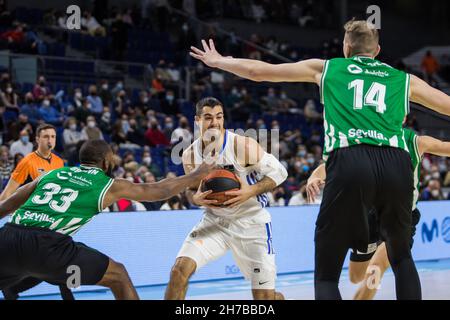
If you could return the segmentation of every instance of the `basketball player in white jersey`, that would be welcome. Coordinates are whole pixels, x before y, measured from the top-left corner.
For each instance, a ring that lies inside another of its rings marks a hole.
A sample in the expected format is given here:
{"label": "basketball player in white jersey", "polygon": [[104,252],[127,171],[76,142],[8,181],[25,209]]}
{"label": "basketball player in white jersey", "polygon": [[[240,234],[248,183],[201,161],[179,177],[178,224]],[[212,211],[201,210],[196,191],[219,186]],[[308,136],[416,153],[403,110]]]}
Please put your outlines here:
{"label": "basketball player in white jersey", "polygon": [[[186,174],[202,163],[203,155],[217,152],[217,164],[221,167],[233,171],[241,181],[241,190],[227,192],[232,198],[224,203],[225,207],[215,206],[216,201],[205,199],[212,191],[202,192],[199,185],[191,186],[190,197],[194,205],[205,207],[204,216],[186,238],[178,254],[170,275],[170,279],[165,295],[165,299],[185,299],[189,279],[196,271],[208,263],[224,255],[231,250],[238,267],[247,280],[251,280],[253,299],[266,300],[284,299],[283,295],[275,291],[276,269],[272,238],[271,216],[265,208],[268,204],[268,198],[266,194],[287,179],[287,171],[273,155],[264,151],[254,139],[234,134],[224,128],[224,115],[222,103],[214,98],[205,98],[197,103],[195,120],[200,129],[200,137],[191,144],[183,153],[182,160]],[[211,140],[211,133],[217,138]]]}

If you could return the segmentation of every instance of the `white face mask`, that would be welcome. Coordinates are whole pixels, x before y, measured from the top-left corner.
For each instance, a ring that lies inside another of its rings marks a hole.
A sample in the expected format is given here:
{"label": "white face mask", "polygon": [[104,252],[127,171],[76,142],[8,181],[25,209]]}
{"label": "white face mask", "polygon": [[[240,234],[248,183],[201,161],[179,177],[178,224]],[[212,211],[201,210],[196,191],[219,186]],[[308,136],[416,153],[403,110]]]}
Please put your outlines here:
{"label": "white face mask", "polygon": [[50,104],[49,100],[44,100],[43,102],[43,106],[48,107]]}
{"label": "white face mask", "polygon": [[150,157],[144,157],[143,160],[142,160],[145,165],[150,165],[152,160],[152,158]]}
{"label": "white face mask", "polygon": [[432,189],[431,194],[434,198],[438,198],[440,194],[439,190],[433,190]]}
{"label": "white face mask", "polygon": [[125,179],[131,182],[134,182],[134,178],[132,177],[128,177]]}
{"label": "white face mask", "polygon": [[81,99],[82,97],[82,93],[81,92],[77,92],[76,91],[75,96],[77,99]]}
{"label": "white face mask", "polygon": [[77,125],[75,124],[70,124],[69,128],[71,129],[69,130],[75,131],[77,127]]}
{"label": "white face mask", "polygon": [[108,84],[103,84],[102,87],[103,90],[107,90],[108,88]]}
{"label": "white face mask", "polygon": [[91,128],[95,128],[96,124],[95,121],[88,121],[88,127]]}
{"label": "white face mask", "polygon": [[6,89],[7,93],[11,93],[13,91],[11,87],[9,87]]}

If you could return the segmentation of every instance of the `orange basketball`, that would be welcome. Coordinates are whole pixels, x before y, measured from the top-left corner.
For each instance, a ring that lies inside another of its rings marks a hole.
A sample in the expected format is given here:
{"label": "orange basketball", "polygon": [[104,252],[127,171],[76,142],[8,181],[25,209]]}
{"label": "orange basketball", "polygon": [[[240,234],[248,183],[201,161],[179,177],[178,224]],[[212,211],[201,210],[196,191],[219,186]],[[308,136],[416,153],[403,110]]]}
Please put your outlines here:
{"label": "orange basketball", "polygon": [[220,206],[226,201],[234,197],[235,196],[225,195],[225,192],[230,191],[235,191],[240,189],[240,182],[236,175],[232,172],[228,170],[223,169],[215,170],[203,179],[202,192],[212,190],[213,192],[207,196],[207,200],[217,200],[217,203],[214,205]]}

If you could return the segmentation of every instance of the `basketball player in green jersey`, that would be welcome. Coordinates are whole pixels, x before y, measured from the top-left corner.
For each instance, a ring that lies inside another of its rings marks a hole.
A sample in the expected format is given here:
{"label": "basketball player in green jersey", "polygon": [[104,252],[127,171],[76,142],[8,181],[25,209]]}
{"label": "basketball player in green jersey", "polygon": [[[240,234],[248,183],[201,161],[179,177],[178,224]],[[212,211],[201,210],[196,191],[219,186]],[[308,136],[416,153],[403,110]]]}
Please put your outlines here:
{"label": "basketball player in green jersey", "polygon": [[287,82],[306,82],[315,83],[320,87],[321,99],[324,106],[324,118],[325,140],[324,157],[326,161],[327,182],[316,224],[315,237],[315,299],[341,299],[338,285],[343,263],[348,249],[364,251],[369,240],[368,210],[375,207],[380,224],[380,232],[385,240],[388,255],[396,280],[397,299],[421,299],[421,287],[417,271],[411,256],[410,248],[412,193],[414,186],[411,161],[403,134],[402,122],[409,109],[409,100],[446,115],[450,115],[450,96],[432,87],[417,77],[395,69],[375,59],[380,51],[378,29],[365,21],[350,20],[346,25],[343,46],[344,57],[327,60],[314,59],[276,65],[259,61],[221,56],[215,49],[213,41],[202,41],[203,50],[191,46],[191,56],[202,61],[208,66],[221,69],[254,81]]}
{"label": "basketball player in green jersey", "polygon": [[54,170],[22,187],[6,200],[0,202],[0,219],[13,212],[9,223],[0,229],[0,289],[9,287],[27,277],[32,277],[57,285],[67,285],[68,277],[73,274],[68,269],[73,266],[79,267],[80,274],[79,285],[98,285],[110,288],[116,299],[137,299],[138,296],[125,268],[122,264],[116,262],[98,251],[72,240],[71,236],[105,208],[123,198],[138,201],[158,201],[169,198],[181,192],[189,185],[200,182],[213,168],[212,164],[203,164],[189,175],[147,184],[135,184],[124,179],[113,179],[109,177],[114,165],[113,151],[104,140],[90,140],[85,142],[80,151],[81,167],[67,167]]}
{"label": "basketball player in green jersey", "polygon": [[[363,281],[360,287],[354,297],[355,300],[368,300],[373,299],[377,291],[377,285],[368,285],[374,279],[379,282],[389,266],[389,262],[384,242],[380,238],[376,219],[371,216],[369,220],[370,232],[370,241],[366,252],[353,251],[350,256],[349,273],[350,282],[357,284]],[[426,153],[441,156],[450,157],[450,142],[444,142],[429,136],[418,136],[414,131],[405,128],[405,138],[413,166],[414,178],[413,204],[410,246],[412,247],[414,241],[413,238],[416,230],[416,226],[420,219],[420,213],[417,206],[419,196],[420,176],[420,165],[422,157]],[[320,187],[325,184],[326,178],[325,165],[323,164],[315,169],[309,178],[306,189],[308,196],[308,202],[313,204],[315,197],[320,193]]]}

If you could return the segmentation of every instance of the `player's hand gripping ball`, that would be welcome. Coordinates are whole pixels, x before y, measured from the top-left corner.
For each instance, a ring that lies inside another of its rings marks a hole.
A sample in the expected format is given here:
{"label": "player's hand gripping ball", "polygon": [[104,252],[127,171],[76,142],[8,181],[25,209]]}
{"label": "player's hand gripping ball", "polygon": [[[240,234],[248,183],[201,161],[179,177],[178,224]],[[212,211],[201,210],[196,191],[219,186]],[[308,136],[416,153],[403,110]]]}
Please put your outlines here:
{"label": "player's hand gripping ball", "polygon": [[235,191],[240,190],[241,186],[240,182],[237,176],[232,172],[228,170],[223,169],[215,170],[203,179],[202,187],[201,191],[204,192],[211,190],[212,192],[205,198],[209,200],[214,200],[218,201],[213,205],[219,206],[223,206],[224,202],[234,197],[235,196],[229,195],[225,195],[225,192],[230,191]]}

